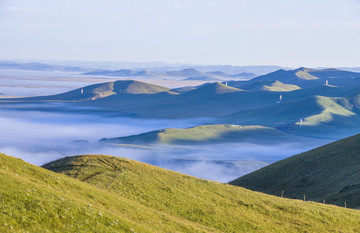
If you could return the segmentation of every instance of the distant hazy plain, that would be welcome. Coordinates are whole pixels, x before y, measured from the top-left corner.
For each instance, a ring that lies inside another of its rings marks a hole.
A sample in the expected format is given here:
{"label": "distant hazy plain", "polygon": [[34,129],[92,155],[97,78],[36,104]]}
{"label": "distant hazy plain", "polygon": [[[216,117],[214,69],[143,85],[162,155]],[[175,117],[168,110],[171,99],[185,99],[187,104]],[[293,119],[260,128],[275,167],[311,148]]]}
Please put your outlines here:
{"label": "distant hazy plain", "polygon": [[119,80],[133,79],[167,87],[170,88],[175,88],[185,86],[194,86],[203,84],[206,81],[190,80],[184,80],[166,77],[162,78],[144,77],[123,77],[101,76],[81,75],[81,73],[73,72],[36,71],[20,70],[0,70],[0,93],[7,96],[30,96],[49,95],[61,93],[85,86],[97,83],[108,82]]}

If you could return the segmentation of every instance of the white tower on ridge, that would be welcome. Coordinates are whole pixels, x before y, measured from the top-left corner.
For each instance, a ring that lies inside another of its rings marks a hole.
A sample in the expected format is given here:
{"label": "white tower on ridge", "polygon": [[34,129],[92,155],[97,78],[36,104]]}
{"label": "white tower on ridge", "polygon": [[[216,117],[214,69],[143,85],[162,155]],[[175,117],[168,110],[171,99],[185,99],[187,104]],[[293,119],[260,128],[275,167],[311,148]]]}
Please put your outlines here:
{"label": "white tower on ridge", "polygon": [[325,85],[328,86],[328,81],[327,79]]}
{"label": "white tower on ridge", "polygon": [[81,88],[81,94],[85,93],[83,92],[83,88]]}

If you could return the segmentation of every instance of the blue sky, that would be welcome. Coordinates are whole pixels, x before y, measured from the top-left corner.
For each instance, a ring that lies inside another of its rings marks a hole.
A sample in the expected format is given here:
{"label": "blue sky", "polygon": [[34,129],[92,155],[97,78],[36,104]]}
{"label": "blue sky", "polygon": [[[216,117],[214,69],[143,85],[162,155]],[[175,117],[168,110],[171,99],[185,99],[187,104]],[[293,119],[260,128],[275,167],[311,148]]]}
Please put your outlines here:
{"label": "blue sky", "polygon": [[69,1],[59,0],[0,0],[0,59],[37,59],[103,61],[134,61],[138,62],[155,61],[207,64],[258,65],[277,65],[293,67],[304,66],[314,67],[319,66],[360,66],[360,0],[301,0],[297,1],[281,0],[129,0],[73,0]]}

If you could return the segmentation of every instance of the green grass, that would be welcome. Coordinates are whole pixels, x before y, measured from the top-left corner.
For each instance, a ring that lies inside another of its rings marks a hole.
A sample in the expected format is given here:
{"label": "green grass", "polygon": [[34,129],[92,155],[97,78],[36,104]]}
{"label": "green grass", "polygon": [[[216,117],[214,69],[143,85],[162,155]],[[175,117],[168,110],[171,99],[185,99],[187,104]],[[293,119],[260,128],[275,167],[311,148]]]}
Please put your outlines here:
{"label": "green grass", "polygon": [[291,136],[273,128],[261,126],[246,126],[223,124],[217,125],[205,125],[182,129],[171,128],[153,131],[137,135],[116,138],[102,139],[101,141],[106,143],[145,144],[161,143],[166,144],[205,144],[218,143],[241,142],[252,142],[256,141],[258,143],[272,143],[276,140],[283,140],[293,138]]}
{"label": "green grass", "polygon": [[355,210],[309,202],[279,198],[233,186],[199,179],[145,164],[126,159],[100,155],[89,155],[69,157],[44,166],[59,173],[34,166],[17,159],[0,154],[0,232],[161,232],[324,232],[357,232],[359,226],[360,212]]}
{"label": "green grass", "polygon": [[278,92],[287,92],[296,90],[301,89],[299,86],[289,84],[285,84],[279,81],[276,81],[269,85],[264,85],[262,88],[262,90]]}
{"label": "green grass", "polygon": [[314,80],[319,79],[319,78],[310,74],[310,72],[313,70],[308,69],[304,69],[302,70],[298,70],[295,74],[297,77],[303,80]]}
{"label": "green grass", "polygon": [[279,196],[283,189],[285,197],[296,198],[303,198],[304,193],[307,199],[322,202],[330,203],[343,206],[347,203],[347,207],[356,208],[360,208],[360,158],[359,154],[360,148],[360,135],[356,135],[318,148],[283,160],[275,163],[232,181],[231,184],[242,186],[251,189]]}
{"label": "green grass", "polygon": [[306,117],[304,120],[303,125],[315,126],[321,123],[329,122],[333,119],[333,115],[337,115],[341,116],[348,117],[356,115],[355,113],[349,110],[337,103],[333,99],[326,97],[320,96],[316,96],[316,102],[322,109],[322,111],[318,114]]}

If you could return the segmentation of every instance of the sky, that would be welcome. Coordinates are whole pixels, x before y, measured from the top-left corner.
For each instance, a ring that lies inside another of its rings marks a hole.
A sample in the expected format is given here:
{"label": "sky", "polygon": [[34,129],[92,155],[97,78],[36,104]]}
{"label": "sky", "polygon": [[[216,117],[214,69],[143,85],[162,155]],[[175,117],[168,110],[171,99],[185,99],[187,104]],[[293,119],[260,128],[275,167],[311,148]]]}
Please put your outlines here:
{"label": "sky", "polygon": [[59,0],[0,0],[0,59],[70,60],[83,61],[123,61],[142,62],[159,61],[171,63],[182,63],[228,65],[276,65],[290,67],[323,67],[360,66],[360,0],[301,0],[297,1],[281,0],[120,0],[73,0],[69,1]]}

